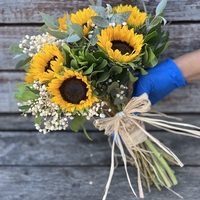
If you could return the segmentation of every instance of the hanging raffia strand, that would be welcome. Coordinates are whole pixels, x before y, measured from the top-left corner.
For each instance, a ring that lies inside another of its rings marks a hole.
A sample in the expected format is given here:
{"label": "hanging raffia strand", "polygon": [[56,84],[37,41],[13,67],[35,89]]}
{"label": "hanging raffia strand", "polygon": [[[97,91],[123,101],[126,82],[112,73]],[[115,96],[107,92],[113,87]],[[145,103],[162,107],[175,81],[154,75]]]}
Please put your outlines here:
{"label": "hanging raffia strand", "polygon": [[[102,119],[98,119],[94,121],[94,126],[100,130],[104,130],[106,135],[110,136],[113,135],[113,139],[111,147],[111,164],[109,177],[107,182],[103,199],[104,200],[106,199],[114,171],[115,165],[114,161],[115,151],[115,145],[117,145],[120,151],[127,177],[128,182],[133,193],[138,196],[132,186],[127,168],[127,163],[130,162],[137,168],[138,176],[138,181],[139,197],[144,199],[144,194],[142,184],[146,186],[150,190],[150,186],[153,182],[158,189],[163,186],[169,189],[180,197],[182,197],[170,189],[171,185],[176,185],[178,182],[168,163],[172,162],[182,167],[184,165],[173,152],[158,140],[145,130],[144,123],[146,123],[167,131],[178,134],[200,138],[200,128],[189,124],[166,121],[159,119],[155,119],[155,114],[150,114],[151,104],[146,93],[141,96],[132,98],[123,109],[123,111],[119,112],[115,116]],[[128,150],[130,159],[127,160],[127,156],[124,151],[124,146]]]}

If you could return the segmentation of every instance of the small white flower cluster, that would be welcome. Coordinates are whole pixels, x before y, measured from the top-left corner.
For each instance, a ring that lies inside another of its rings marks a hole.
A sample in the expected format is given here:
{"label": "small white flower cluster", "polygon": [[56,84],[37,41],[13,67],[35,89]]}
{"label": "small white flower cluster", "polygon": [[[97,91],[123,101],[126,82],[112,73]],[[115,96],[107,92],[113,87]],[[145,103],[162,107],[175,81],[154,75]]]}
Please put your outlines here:
{"label": "small white flower cluster", "polygon": [[[108,104],[104,101],[101,102],[95,103],[94,103],[92,107],[89,109],[87,114],[86,119],[89,120],[94,117],[106,118],[105,117],[105,115],[103,109],[104,105]],[[111,109],[108,111],[111,112]]]}
{"label": "small white flower cluster", "polygon": [[35,35],[31,36],[27,35],[21,40],[19,44],[19,48],[23,49],[23,53],[26,54],[27,54],[31,57],[33,56],[40,51],[41,51],[41,48],[44,47],[45,42],[46,43],[51,44],[57,43],[55,44],[59,47],[63,45],[64,43],[64,41],[56,38],[56,37],[49,35],[48,31],[47,33],[43,33],[42,35]]}
{"label": "small white flower cluster", "polygon": [[[43,85],[37,81],[35,81],[31,88],[39,91],[39,97],[38,99],[30,100],[26,102],[21,103],[17,104],[20,106],[24,106],[25,105],[31,107],[26,111],[25,115],[26,117],[26,113],[30,113],[36,117],[36,121],[35,125],[36,129],[40,132],[46,133],[50,131],[61,130],[65,130],[68,126],[68,121],[69,119],[73,119],[73,117],[71,113],[62,112],[62,111],[59,106],[58,106],[51,102],[49,93],[45,85]],[[40,117],[42,118],[41,123],[37,122],[37,117],[41,118]]]}
{"label": "small white flower cluster", "polygon": [[118,94],[116,94],[116,97],[120,99],[121,100],[125,99],[123,98],[126,97],[126,92],[125,91],[129,88],[127,86],[121,85],[120,86],[120,90]]}

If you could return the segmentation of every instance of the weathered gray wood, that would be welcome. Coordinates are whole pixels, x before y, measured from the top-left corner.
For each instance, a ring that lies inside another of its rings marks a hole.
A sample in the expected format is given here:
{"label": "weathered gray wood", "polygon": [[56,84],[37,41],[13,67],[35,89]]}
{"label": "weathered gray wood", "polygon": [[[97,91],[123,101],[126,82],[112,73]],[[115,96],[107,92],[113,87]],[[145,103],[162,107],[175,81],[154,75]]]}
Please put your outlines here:
{"label": "weathered gray wood", "polygon": [[[49,165],[67,166],[71,165],[76,166],[82,165],[87,166],[99,166],[110,165],[110,155],[111,153],[107,138],[103,132],[93,131],[88,133],[93,140],[93,142],[87,139],[82,132],[78,133],[69,132],[54,132],[45,135],[36,131],[31,132],[23,131],[20,132],[0,131],[0,165],[24,165],[28,166]],[[154,132],[150,131],[150,133],[171,149],[180,159],[185,165],[200,165],[200,139],[197,139],[184,136],[176,135],[167,132],[161,131]]]}
{"label": "weathered gray wood", "polygon": [[[34,125],[34,117],[31,115],[29,115],[25,117],[23,116],[19,113],[0,113],[0,130],[3,131],[3,130],[8,131],[36,131]],[[173,119],[170,121],[179,122],[180,122],[192,124],[200,127],[200,122],[199,117],[200,119],[200,114],[198,113],[181,113],[181,110],[180,113],[170,113],[167,115],[171,116],[176,117],[183,120],[179,121],[177,121]],[[92,121],[87,121],[84,126],[89,132],[98,130],[93,126],[93,125]],[[152,126],[149,126],[147,123],[146,126],[147,130],[153,131],[158,130],[158,129]],[[70,131],[69,127],[68,127],[66,131]],[[170,119],[162,118],[165,120],[169,120]]]}
{"label": "weathered gray wood", "polygon": [[[53,0],[49,2],[48,0],[41,1],[32,1],[20,0],[16,1],[9,0],[1,2],[0,15],[0,21],[4,23],[36,23],[41,22],[41,17],[38,12],[43,12],[59,17],[67,11],[71,13],[71,12],[75,12],[79,9],[86,7],[88,7],[89,3],[87,0],[68,0],[67,2],[63,0]],[[167,6],[165,10],[165,14],[166,18],[170,21],[179,21],[186,20],[184,21],[193,20],[200,20],[199,12],[199,8],[200,4],[198,0],[181,0],[179,1],[169,0]],[[157,5],[160,1],[152,0],[145,1],[148,12],[154,12]],[[123,4],[128,4],[137,5],[143,10],[142,1],[138,0],[134,1],[128,0],[123,0],[123,2]],[[120,4],[122,1],[120,0],[107,0],[109,1],[102,0],[104,6],[107,3],[113,6]]]}
{"label": "weathered gray wood", "polygon": [[[0,169],[0,199],[5,200],[34,200],[39,198],[43,200],[48,200],[52,199],[57,200],[101,200],[104,193],[105,185],[108,177],[109,167],[74,167],[76,166],[68,167],[60,167],[56,166],[52,167],[47,166],[39,167],[2,167]],[[176,172],[179,181],[178,185],[173,187],[172,189],[184,197],[184,199],[191,200],[200,200],[200,195],[199,191],[200,177],[200,167],[186,167],[184,168],[174,168]],[[120,167],[116,169],[108,195],[107,200],[138,200],[134,196],[129,187],[123,167]],[[165,199],[170,200],[176,200],[181,199],[168,190],[163,188],[162,192],[157,191],[153,186],[151,194],[144,189],[145,195],[145,199],[152,200],[161,200]],[[136,170],[128,168],[131,178],[133,187],[138,195],[136,175]]]}
{"label": "weathered gray wood", "polygon": [[[184,24],[168,25],[164,28],[170,31],[170,40],[173,41],[173,42],[164,53],[162,56],[161,60],[163,60],[168,57],[174,58],[188,52],[198,49],[199,47],[200,35],[199,37],[200,28],[200,24],[194,24],[190,23],[188,24]],[[20,40],[26,35],[35,35],[39,34],[37,31],[39,27],[40,26],[3,26],[5,27],[0,27],[0,58],[1,62],[0,65],[0,69],[7,70],[14,70],[17,62],[17,60],[13,60],[14,55],[8,50],[9,47],[14,44],[19,44]]]}
{"label": "weathered gray wood", "polygon": [[[167,113],[188,112],[192,112],[196,113],[200,112],[200,106],[199,102],[200,96],[200,81],[193,81],[195,82],[191,82],[185,87],[179,88],[177,89],[152,108],[156,109],[158,111]],[[15,86],[17,85],[15,84],[22,83],[24,80],[24,72],[10,71],[12,72],[0,72],[0,85],[1,83],[0,92],[0,112],[8,113],[9,112],[18,112],[17,103],[17,102],[14,98],[14,94],[17,90]]]}

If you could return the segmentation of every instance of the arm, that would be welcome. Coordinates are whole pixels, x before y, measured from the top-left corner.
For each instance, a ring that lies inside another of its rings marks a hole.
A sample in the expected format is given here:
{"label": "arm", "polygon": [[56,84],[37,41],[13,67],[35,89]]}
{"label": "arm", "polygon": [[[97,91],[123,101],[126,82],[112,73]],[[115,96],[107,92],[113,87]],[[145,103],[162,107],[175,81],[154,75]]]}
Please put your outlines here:
{"label": "arm", "polygon": [[174,61],[182,73],[186,81],[195,80],[200,80],[200,49],[195,51],[194,51],[183,55],[174,59]]}

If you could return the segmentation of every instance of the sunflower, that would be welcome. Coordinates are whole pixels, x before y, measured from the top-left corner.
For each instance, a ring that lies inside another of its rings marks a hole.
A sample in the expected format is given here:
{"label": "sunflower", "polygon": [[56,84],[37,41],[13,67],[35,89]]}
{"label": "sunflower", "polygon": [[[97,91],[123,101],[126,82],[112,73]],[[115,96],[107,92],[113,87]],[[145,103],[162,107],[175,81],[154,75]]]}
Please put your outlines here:
{"label": "sunflower", "polygon": [[30,84],[34,82],[34,79],[32,75],[28,72],[27,71],[25,78],[25,82],[26,84]]}
{"label": "sunflower", "polygon": [[67,111],[70,112],[79,111],[86,108],[91,107],[94,102],[98,102],[98,99],[94,96],[93,96],[91,87],[88,81],[86,76],[84,76],[80,73],[75,71],[65,69],[65,71],[63,75],[59,75],[57,74],[55,78],[49,83],[48,87],[49,93],[53,96],[51,100],[57,105],[59,105],[62,109]]}
{"label": "sunflower", "polygon": [[42,51],[37,53],[33,58],[30,64],[30,68],[28,72],[28,76],[32,76],[34,80],[38,80],[41,82],[50,80],[54,77],[55,73],[59,72],[62,68],[64,62],[64,58],[62,54],[56,45],[57,44],[48,44],[46,43],[43,48],[41,48]]}
{"label": "sunflower", "polygon": [[70,20],[71,18],[72,23],[78,24],[82,26],[83,26],[84,36],[88,35],[89,30],[90,32],[92,21],[91,17],[96,15],[96,13],[90,8],[85,8],[82,10],[80,10],[75,13],[75,15],[73,12],[70,16]]}
{"label": "sunflower", "polygon": [[63,32],[61,31],[67,32],[67,24],[66,26],[67,17],[65,13],[61,18],[58,18],[59,27],[58,31]]}
{"label": "sunflower", "polygon": [[131,25],[137,26],[136,27],[141,25],[144,24],[145,20],[146,20],[147,16],[145,12],[140,12],[140,11],[137,7],[137,6],[126,5],[124,6],[120,4],[120,5],[115,8],[115,9],[117,13],[124,12],[131,12],[130,16],[129,17],[126,22]]}
{"label": "sunflower", "polygon": [[98,35],[98,40],[97,44],[105,50],[111,59],[124,63],[130,62],[131,61],[137,56],[140,54],[143,44],[143,35],[141,34],[136,34],[133,29],[128,30],[128,26],[124,26],[118,25],[114,27],[109,26],[108,28],[104,29],[101,31],[101,35]]}

